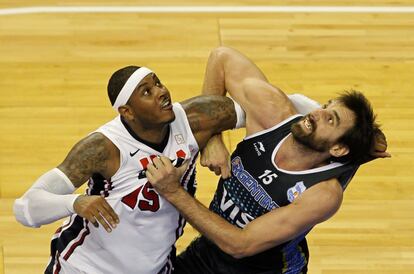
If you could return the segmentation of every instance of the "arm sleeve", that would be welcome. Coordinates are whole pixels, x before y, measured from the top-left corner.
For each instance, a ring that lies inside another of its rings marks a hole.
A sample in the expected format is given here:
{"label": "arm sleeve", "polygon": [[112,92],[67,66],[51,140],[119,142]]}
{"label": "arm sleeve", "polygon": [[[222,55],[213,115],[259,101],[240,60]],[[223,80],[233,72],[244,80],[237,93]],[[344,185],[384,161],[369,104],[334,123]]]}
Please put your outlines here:
{"label": "arm sleeve", "polygon": [[13,208],[14,214],[17,221],[26,226],[35,227],[39,227],[42,225],[47,224],[68,216],[74,213],[73,204],[75,200],[79,195],[77,194],[71,194],[74,192],[75,188],[68,177],[63,172],[56,168],[55,168],[42,175],[24,195],[15,201]]}

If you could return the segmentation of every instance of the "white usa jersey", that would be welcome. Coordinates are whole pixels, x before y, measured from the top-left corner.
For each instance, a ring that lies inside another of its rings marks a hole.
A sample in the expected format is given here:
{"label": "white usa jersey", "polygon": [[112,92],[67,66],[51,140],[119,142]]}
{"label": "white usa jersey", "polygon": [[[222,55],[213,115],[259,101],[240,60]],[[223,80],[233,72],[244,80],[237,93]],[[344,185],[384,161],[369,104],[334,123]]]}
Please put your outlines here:
{"label": "white usa jersey", "polygon": [[123,123],[119,116],[96,130],[111,140],[120,152],[120,168],[109,181],[94,178],[90,180],[88,191],[90,195],[98,194],[103,195],[119,216],[120,222],[109,234],[101,225],[97,229],[86,220],[75,214],[60,228],[52,238],[51,257],[47,273],[65,273],[68,268],[68,272],[81,273],[134,273],[147,274],[168,273],[172,271],[171,256],[175,256],[175,242],[182,233],[185,222],[176,209],[153,189],[142,172],[156,155],[164,155],[173,160],[177,159],[182,162],[184,158],[189,160],[190,164],[182,179],[182,185],[193,195],[195,191],[195,172],[196,160],[199,149],[191,130],[185,112],[180,104],[174,103],[173,108],[176,118],[170,125],[168,141],[162,152],[157,151],[137,140]]}

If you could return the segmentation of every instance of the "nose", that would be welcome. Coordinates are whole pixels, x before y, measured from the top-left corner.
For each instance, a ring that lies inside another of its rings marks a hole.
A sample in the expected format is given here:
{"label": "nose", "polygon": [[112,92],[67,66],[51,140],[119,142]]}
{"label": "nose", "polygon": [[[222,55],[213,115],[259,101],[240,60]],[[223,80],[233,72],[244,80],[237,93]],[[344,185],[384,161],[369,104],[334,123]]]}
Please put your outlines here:
{"label": "nose", "polygon": [[161,99],[166,99],[164,98],[168,96],[169,92],[165,86],[160,86],[162,87],[155,87],[157,90],[158,94],[158,98]]}
{"label": "nose", "polygon": [[321,119],[325,119],[327,116],[327,110],[325,109],[319,109],[315,110],[315,111],[311,113],[312,118],[316,121],[319,121]]}

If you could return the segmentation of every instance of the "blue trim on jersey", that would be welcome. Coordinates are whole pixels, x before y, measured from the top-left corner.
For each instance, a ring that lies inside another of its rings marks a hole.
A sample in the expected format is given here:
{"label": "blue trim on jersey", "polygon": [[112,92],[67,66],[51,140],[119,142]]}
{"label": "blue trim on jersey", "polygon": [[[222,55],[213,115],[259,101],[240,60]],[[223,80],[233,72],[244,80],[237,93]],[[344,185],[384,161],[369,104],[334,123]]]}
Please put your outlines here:
{"label": "blue trim on jersey", "polygon": [[303,253],[299,244],[305,237],[306,233],[305,233],[293,240],[282,249],[282,251],[284,259],[284,274],[295,274],[300,273],[300,272],[307,263],[307,260],[305,254]]}

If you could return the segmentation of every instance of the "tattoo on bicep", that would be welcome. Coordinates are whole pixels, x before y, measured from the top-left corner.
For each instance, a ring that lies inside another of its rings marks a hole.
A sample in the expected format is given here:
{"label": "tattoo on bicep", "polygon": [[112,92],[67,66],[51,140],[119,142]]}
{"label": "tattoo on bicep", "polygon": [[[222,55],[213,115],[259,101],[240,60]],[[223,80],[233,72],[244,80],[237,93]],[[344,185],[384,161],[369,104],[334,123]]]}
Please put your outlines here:
{"label": "tattoo on bicep", "polygon": [[211,130],[214,134],[234,127],[236,123],[236,115],[233,102],[230,98],[222,96],[210,96],[202,96],[196,97],[185,102],[186,103],[185,107],[190,125],[194,133],[195,132],[205,130]]}
{"label": "tattoo on bicep", "polygon": [[105,144],[105,137],[100,134],[93,134],[82,140],[73,147],[64,161],[59,167],[65,173],[75,186],[80,186],[94,173],[105,171],[107,160],[109,157],[109,152]]}

